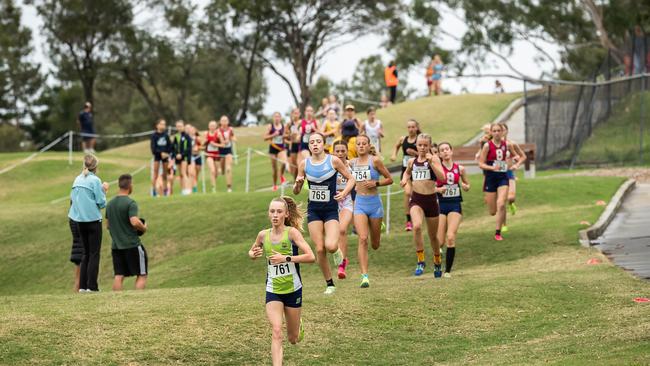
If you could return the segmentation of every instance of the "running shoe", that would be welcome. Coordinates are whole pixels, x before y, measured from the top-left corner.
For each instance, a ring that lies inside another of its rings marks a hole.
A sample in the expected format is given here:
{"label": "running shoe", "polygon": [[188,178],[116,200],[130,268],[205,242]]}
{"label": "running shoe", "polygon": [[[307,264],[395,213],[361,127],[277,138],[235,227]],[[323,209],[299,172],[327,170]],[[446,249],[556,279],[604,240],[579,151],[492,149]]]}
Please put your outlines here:
{"label": "running shoe", "polygon": [[437,278],[441,278],[442,276],[442,268],[441,263],[435,263],[434,261],[434,277]]}
{"label": "running shoe", "polygon": [[365,275],[362,275],[360,287],[363,288],[368,288],[370,286],[369,281],[368,275],[367,274],[363,274]]}
{"label": "running shoe", "polygon": [[299,333],[297,341],[298,343],[304,340],[304,328],[302,319],[300,319],[300,322]]}
{"label": "running shoe", "polygon": [[195,193],[199,192],[198,191],[198,187],[196,186],[195,186],[192,188],[192,192]]}
{"label": "running shoe", "polygon": [[286,178],[282,175],[280,179],[281,179],[281,184],[284,184],[286,182]]}
{"label": "running shoe", "polygon": [[232,193],[232,188],[228,188],[227,191],[228,193]]}
{"label": "running shoe", "polygon": [[272,190],[274,192],[278,190],[278,186],[277,185],[273,185]]}
{"label": "running shoe", "polygon": [[405,231],[411,231],[413,230],[413,226],[411,222],[409,220],[406,224],[405,229]]}
{"label": "running shoe", "polygon": [[335,293],[336,289],[336,287],[334,286],[327,286],[326,290],[324,292],[325,295],[333,295]]}
{"label": "running shoe", "polygon": [[494,239],[497,241],[502,241],[503,239],[503,237],[499,234],[495,234]]}
{"label": "running shoe", "polygon": [[341,265],[338,266],[338,278],[341,279],[346,279],[346,267],[348,263],[348,259],[346,257],[341,264]]}
{"label": "running shoe", "polygon": [[516,215],[517,209],[516,205],[514,203],[510,203],[508,206],[510,214],[512,215]]}
{"label": "running shoe", "polygon": [[504,233],[508,232],[509,228],[508,230],[508,226],[504,225],[501,228],[501,232]]}
{"label": "running shoe", "polygon": [[340,247],[337,251],[332,254],[333,255],[334,263],[338,266],[342,264],[344,259],[343,255],[340,249]]}
{"label": "running shoe", "polygon": [[443,275],[444,278],[450,278],[452,277],[450,273],[451,272],[445,272]]}
{"label": "running shoe", "polygon": [[425,266],[426,268],[426,263],[424,262],[418,262],[414,273],[415,276],[421,276],[424,272]]}
{"label": "running shoe", "polygon": [[156,189],[152,189],[151,193],[152,197],[156,197],[157,196],[157,192]]}

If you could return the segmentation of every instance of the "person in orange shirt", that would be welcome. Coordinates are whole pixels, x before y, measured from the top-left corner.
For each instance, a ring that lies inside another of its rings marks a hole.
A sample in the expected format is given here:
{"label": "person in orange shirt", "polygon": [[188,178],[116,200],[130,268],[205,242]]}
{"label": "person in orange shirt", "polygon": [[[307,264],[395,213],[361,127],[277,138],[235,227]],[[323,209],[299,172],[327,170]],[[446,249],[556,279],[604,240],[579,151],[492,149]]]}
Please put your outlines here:
{"label": "person in orange shirt", "polygon": [[390,94],[390,101],[393,105],[395,102],[396,95],[397,91],[398,79],[398,74],[394,60],[393,62],[392,60],[384,70],[385,81],[386,85],[389,90]]}

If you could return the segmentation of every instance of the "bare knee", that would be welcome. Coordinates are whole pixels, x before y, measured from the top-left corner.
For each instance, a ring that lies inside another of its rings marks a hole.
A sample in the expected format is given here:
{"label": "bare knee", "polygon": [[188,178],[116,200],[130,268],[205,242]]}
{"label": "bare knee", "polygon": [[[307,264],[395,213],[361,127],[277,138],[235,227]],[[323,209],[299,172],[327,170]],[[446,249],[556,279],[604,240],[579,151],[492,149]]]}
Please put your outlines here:
{"label": "bare knee", "polygon": [[273,340],[280,341],[282,341],[283,338],[282,327],[281,325],[273,325],[272,328],[272,336]]}
{"label": "bare knee", "polygon": [[318,246],[316,250],[318,257],[322,257],[326,255],[326,251],[324,246]]}
{"label": "bare knee", "polygon": [[447,233],[446,238],[447,247],[454,247],[455,245],[456,235],[454,234],[448,234]]}
{"label": "bare knee", "polygon": [[360,234],[359,238],[358,243],[360,247],[366,247],[367,249],[368,243],[368,235],[361,236]]}
{"label": "bare knee", "polygon": [[422,223],[416,223],[414,224],[413,225],[413,231],[418,234],[420,234],[422,231]]}

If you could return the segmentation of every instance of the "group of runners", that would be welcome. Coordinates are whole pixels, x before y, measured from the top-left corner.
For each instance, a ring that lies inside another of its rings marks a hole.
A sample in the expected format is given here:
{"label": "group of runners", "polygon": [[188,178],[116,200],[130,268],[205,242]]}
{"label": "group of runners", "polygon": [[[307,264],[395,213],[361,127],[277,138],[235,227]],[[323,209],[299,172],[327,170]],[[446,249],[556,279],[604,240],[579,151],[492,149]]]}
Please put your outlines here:
{"label": "group of runners", "polygon": [[172,194],[176,177],[180,181],[181,193],[185,195],[198,191],[198,177],[204,163],[202,153],[205,158],[205,163],[208,167],[212,192],[216,192],[217,177],[222,174],[225,176],[227,192],[232,192],[232,169],[234,153],[233,144],[236,140],[234,130],[230,127],[229,118],[224,115],[218,121],[210,121],[206,132],[201,134],[197,128],[180,120],[175,123],[176,133],[170,136],[165,119],[159,119],[154,126],[155,130],[151,137],[151,152],[153,156],[152,191],[152,196],[166,196]]}
{"label": "group of runners", "polygon": [[[327,255],[331,253],[339,279],[347,279],[348,253],[348,227],[353,223],[358,242],[357,257],[361,275],[360,288],[370,288],[368,255],[369,245],[376,251],[381,245],[381,229],[384,211],[377,187],[393,185],[393,179],[371,139],[354,121],[355,135],[345,134],[347,119],[338,126],[341,135],[331,140],[326,127],[311,118],[313,111],[309,106],[302,121],[299,110],[293,110],[291,122],[284,125],[278,112],[264,139],[270,140],[270,151],[273,164],[282,160],[281,154],[289,150],[295,166],[293,192],[298,195],[306,184],[308,188],[308,202],[305,214],[294,198],[283,196],[272,200],[267,211],[272,228],[260,231],[248,253],[251,259],[265,257],[267,262],[266,311],[273,330],[272,355],[274,364],[282,364],[282,319],[286,317],[288,338],[293,345],[305,336],[300,314],[303,299],[300,264],[318,262],[325,281],[325,295],[333,295],[336,289]],[[396,160],[400,148],[403,155],[400,185],[404,188],[407,224],[405,229],[413,233],[417,261],[414,276],[423,276],[426,267],[423,226],[425,226],[433,252],[434,278],[450,277],[455,255],[456,235],[462,219],[462,192],[471,189],[465,168],[453,161],[453,146],[447,142],[434,143],[430,135],[421,132],[417,120],[408,120],[407,134],[398,139],[390,160]],[[506,203],[511,202],[511,213],[514,213],[514,195],[508,195],[515,181],[513,173],[527,158],[517,145],[507,140],[507,125],[496,123],[489,125],[476,158],[485,176],[483,191],[489,213],[496,217],[495,240],[501,241],[506,217]],[[316,249],[316,256],[302,235],[302,220],[306,215],[309,235]],[[441,246],[447,246],[443,275]],[[274,167],[274,186],[278,176]]]}

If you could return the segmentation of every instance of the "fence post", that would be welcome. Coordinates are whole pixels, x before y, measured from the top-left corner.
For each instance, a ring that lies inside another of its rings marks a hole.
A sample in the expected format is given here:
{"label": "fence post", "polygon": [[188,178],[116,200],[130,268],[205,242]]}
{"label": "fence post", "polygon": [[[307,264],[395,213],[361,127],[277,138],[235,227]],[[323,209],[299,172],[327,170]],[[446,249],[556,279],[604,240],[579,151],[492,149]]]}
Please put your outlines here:
{"label": "fence post", "polygon": [[201,169],[202,191],[203,194],[207,193],[206,192],[206,187],[205,170],[205,166],[207,163],[207,159],[206,161],[205,155],[203,151],[201,151],[201,162],[202,160]]}
{"label": "fence post", "polygon": [[644,134],[644,116],[645,112],[644,104],[646,88],[646,78],[645,76],[641,78],[640,109],[640,127],[639,150],[639,163],[643,165],[643,156]]}
{"label": "fence post", "polygon": [[72,165],[72,160],[73,142],[73,138],[74,134],[72,130],[68,131],[68,159],[69,165]]}
{"label": "fence post", "polygon": [[391,188],[392,184],[387,186],[386,211],[386,234],[389,234],[390,230],[390,212],[391,192]]}
{"label": "fence post", "polygon": [[579,90],[579,94],[577,99],[576,104],[573,115],[572,116],[570,132],[568,140],[566,146],[567,147],[570,145],[575,131],[575,125],[579,111],[580,105],[584,90],[584,85],[581,85]]}
{"label": "fence post", "polygon": [[[606,118],[609,118],[611,113],[611,84],[607,82],[606,88],[607,98],[606,96],[607,101],[607,105]],[[611,51],[609,48],[608,51],[606,61],[606,81],[612,80],[611,79]],[[581,93],[582,91],[582,85],[581,87]]]}
{"label": "fence post", "polygon": [[524,102],[523,101],[524,113],[524,127],[525,141],[523,142],[528,142],[530,141],[529,136],[528,115],[528,101],[527,84],[527,80],[524,79],[523,82]]}
{"label": "fence post", "polygon": [[546,112],[545,122],[543,150],[543,154],[541,154],[541,163],[543,163],[547,157],[548,143],[549,124],[550,120],[551,96],[552,98],[552,86],[548,85],[547,105]]}
{"label": "fence post", "polygon": [[250,166],[252,149],[249,147],[247,150],[246,169],[245,189],[246,194],[247,193],[249,192],[250,178]]}
{"label": "fence post", "polygon": [[233,157],[235,165],[238,165],[238,157],[236,143],[234,142],[232,142],[233,153]]}
{"label": "fence post", "polygon": [[154,196],[154,192],[156,192],[156,182],[154,182],[154,159],[153,157],[150,161],[150,183],[151,181],[150,190],[150,195],[153,196]]}

